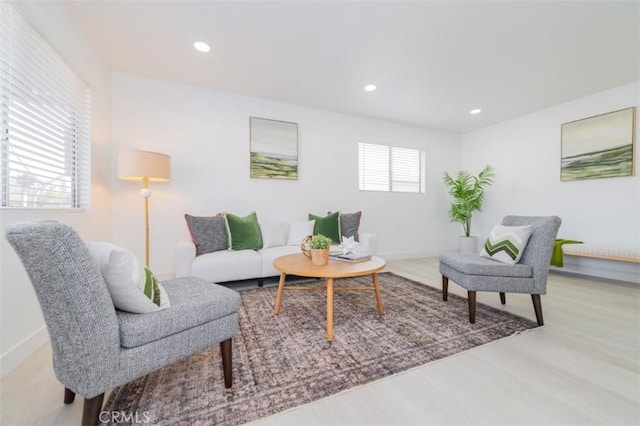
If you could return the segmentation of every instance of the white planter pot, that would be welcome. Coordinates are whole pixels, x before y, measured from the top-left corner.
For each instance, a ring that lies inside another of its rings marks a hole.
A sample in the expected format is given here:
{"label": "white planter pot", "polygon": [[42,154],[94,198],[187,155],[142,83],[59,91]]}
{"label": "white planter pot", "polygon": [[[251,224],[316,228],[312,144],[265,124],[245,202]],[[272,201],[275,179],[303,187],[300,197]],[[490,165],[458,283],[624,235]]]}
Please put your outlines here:
{"label": "white planter pot", "polygon": [[473,236],[468,237],[464,236],[459,236],[459,251],[462,253],[471,253],[476,254],[478,253],[477,244],[478,240],[477,237]]}

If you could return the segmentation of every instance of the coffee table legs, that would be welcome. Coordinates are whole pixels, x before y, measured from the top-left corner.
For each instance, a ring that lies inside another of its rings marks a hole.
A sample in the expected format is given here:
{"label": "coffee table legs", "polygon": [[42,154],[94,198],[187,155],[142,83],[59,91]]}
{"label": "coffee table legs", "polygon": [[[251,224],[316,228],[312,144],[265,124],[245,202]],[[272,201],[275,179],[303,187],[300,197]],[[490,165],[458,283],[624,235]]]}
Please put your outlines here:
{"label": "coffee table legs", "polygon": [[379,315],[384,315],[384,309],[378,280],[378,276],[377,272],[372,274],[373,283],[375,294],[377,306],[378,311]]}
{"label": "coffee table legs", "polygon": [[[326,313],[327,320],[326,333],[327,341],[332,342],[334,333],[333,326],[333,310],[334,288],[334,278],[326,278],[327,315]],[[286,273],[282,273],[280,277],[273,314],[278,315],[280,311],[281,304],[286,277]],[[378,313],[383,316],[384,310],[377,273],[373,273],[372,277],[376,300]]]}
{"label": "coffee table legs", "polygon": [[334,278],[326,278],[327,310],[327,332],[326,330],[327,337],[327,341],[332,342],[333,340],[333,306],[334,284]]}
{"label": "coffee table legs", "polygon": [[286,278],[286,274],[285,273],[281,273],[276,298],[274,309],[274,314],[277,315],[279,314],[284,288]]}

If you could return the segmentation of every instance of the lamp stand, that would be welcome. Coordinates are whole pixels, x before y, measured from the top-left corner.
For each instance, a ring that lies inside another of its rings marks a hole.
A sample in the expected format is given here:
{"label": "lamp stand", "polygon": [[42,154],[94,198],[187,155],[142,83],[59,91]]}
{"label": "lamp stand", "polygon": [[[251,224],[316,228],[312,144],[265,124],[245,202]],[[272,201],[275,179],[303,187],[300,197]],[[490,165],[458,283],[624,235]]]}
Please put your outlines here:
{"label": "lamp stand", "polygon": [[151,193],[149,186],[149,181],[160,182],[169,181],[171,176],[170,169],[170,158],[168,155],[155,152],[134,150],[130,151],[122,151],[118,153],[118,177],[123,180],[139,181],[142,180],[144,188],[140,190],[140,195],[144,198],[145,220],[145,266],[148,268],[150,264],[150,239],[149,216],[149,200]]}
{"label": "lamp stand", "polygon": [[149,268],[150,259],[149,252],[149,246],[150,240],[149,233],[149,199],[151,195],[151,192],[149,188],[149,178],[143,178],[143,189],[140,191],[140,195],[144,198],[145,220],[145,267]]}

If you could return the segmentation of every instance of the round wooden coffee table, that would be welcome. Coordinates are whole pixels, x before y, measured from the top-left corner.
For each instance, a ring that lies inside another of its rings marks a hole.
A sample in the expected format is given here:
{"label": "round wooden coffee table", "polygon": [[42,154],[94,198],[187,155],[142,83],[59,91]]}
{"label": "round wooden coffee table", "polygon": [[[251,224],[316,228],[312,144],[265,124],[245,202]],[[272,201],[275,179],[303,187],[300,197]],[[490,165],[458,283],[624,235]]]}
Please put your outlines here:
{"label": "round wooden coffee table", "polygon": [[[328,264],[324,266],[313,265],[305,255],[300,253],[283,256],[275,259],[273,263],[274,267],[281,272],[274,309],[274,314],[279,315],[283,293],[285,288],[286,275],[294,275],[303,277],[326,278],[327,314],[327,325],[326,330],[327,340],[331,342],[333,338],[333,298],[334,290],[361,290],[374,291],[376,300],[378,313],[383,316],[384,312],[377,273],[386,266],[384,259],[374,256],[369,260],[353,263],[330,259]],[[373,287],[339,287],[334,289],[334,279],[338,278],[372,275]],[[287,286],[286,290],[310,290],[317,289],[317,286]]]}

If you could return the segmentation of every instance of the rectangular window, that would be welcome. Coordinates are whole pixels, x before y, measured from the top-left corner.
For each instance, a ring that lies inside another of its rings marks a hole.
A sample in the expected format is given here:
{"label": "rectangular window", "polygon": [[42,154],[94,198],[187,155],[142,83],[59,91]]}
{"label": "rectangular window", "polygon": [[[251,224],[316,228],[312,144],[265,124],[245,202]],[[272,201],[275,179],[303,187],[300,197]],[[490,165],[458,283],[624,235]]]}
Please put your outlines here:
{"label": "rectangular window", "polygon": [[1,2],[0,10],[0,166],[1,207],[6,208],[44,208],[51,209],[88,208],[90,193],[90,108],[89,89],[78,76],[22,16],[8,2]]}
{"label": "rectangular window", "polygon": [[408,192],[425,193],[425,152],[420,150],[382,145],[359,143],[359,189],[365,191]]}

